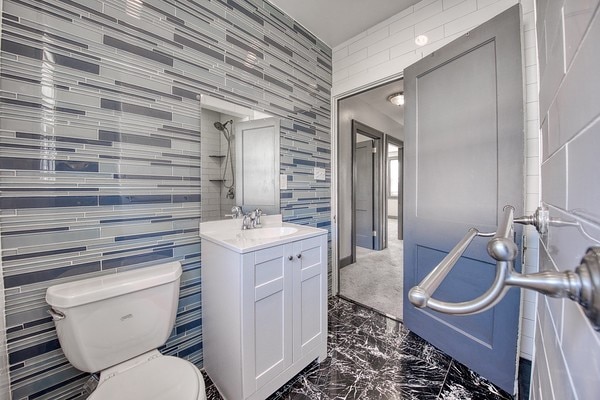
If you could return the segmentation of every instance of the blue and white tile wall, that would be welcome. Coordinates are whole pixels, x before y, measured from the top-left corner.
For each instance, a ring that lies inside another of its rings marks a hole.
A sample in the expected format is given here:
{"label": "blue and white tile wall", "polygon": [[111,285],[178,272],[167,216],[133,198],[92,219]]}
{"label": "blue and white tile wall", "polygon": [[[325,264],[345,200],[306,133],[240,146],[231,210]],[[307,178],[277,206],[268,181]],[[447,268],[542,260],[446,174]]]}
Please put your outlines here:
{"label": "blue and white tile wall", "polygon": [[[162,352],[177,355],[202,365],[199,221],[201,217],[200,116],[196,94],[206,94],[282,117],[282,170],[290,176],[289,189],[282,192],[282,209],[286,220],[330,228],[330,119],[331,49],[268,3],[257,0],[104,0],[3,0],[0,93],[0,209],[3,275],[12,397],[16,399],[82,399],[81,386],[88,376],[74,369],[63,356],[44,299],[46,288],[53,284],[176,259],[185,266],[176,328]],[[312,177],[312,166],[326,167],[328,180],[316,183]]]}

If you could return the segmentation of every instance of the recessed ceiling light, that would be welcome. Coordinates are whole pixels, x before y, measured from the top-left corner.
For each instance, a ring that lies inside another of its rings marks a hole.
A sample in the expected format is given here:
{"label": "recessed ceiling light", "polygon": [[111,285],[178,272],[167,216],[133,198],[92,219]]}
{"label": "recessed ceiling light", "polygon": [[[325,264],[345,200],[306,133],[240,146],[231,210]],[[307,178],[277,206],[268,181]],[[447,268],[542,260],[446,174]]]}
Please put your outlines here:
{"label": "recessed ceiling light", "polygon": [[418,35],[415,39],[415,43],[419,46],[423,46],[427,44],[429,39],[428,38],[426,35]]}
{"label": "recessed ceiling light", "polygon": [[401,93],[396,93],[389,96],[388,96],[387,100],[391,102],[393,104],[397,106],[401,106],[404,105],[404,101],[405,103],[403,92],[399,92]]}

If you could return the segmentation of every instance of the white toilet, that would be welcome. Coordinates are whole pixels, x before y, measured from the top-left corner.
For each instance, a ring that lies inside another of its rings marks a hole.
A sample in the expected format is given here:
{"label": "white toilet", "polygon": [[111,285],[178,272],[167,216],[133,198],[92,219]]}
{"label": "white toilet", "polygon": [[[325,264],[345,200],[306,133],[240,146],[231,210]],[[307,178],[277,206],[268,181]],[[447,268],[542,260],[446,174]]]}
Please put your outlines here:
{"label": "white toilet", "polygon": [[178,304],[181,270],[180,262],[171,262],[161,265],[52,286],[47,290],[46,299],[55,323],[60,344],[68,360],[78,369],[88,372],[100,372],[100,381],[97,388],[88,399],[97,400],[206,400],[204,381],[200,372],[191,362],[175,357],[161,355],[157,348],[166,342],[174,325]]}

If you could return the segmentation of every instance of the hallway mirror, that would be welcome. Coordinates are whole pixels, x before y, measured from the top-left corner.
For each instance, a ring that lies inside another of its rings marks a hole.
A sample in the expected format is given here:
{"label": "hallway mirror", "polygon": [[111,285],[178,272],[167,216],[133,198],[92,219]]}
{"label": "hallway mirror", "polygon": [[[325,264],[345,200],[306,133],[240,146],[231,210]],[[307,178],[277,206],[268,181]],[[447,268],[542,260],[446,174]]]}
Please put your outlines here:
{"label": "hallway mirror", "polygon": [[[237,166],[238,159],[243,159],[242,149],[236,149],[236,140],[241,128],[245,124],[254,123],[261,120],[270,120],[273,127],[277,121],[270,115],[202,94],[200,98],[201,114],[201,176],[202,222],[225,219],[231,212],[231,208],[235,205],[242,205],[241,199],[238,195],[239,181],[244,176],[263,176],[265,183],[279,180],[279,170],[272,167],[268,169],[270,176],[265,175],[266,170],[257,171],[252,168],[257,164],[247,163],[242,167]],[[261,143],[262,150],[272,155],[270,160],[276,160],[279,164],[279,130],[277,125],[276,140]],[[279,213],[279,190],[272,191],[272,198],[277,197],[277,201],[267,212],[272,213]],[[244,211],[248,210],[251,205],[247,203]]]}
{"label": "hallway mirror", "polygon": [[402,233],[403,229],[402,208],[403,193],[402,188],[404,116],[403,105],[392,104],[388,99],[391,95],[403,92],[403,81],[400,79],[340,100],[338,104],[338,240],[337,244],[339,293],[342,297],[372,308],[396,319],[402,320],[403,258]]}

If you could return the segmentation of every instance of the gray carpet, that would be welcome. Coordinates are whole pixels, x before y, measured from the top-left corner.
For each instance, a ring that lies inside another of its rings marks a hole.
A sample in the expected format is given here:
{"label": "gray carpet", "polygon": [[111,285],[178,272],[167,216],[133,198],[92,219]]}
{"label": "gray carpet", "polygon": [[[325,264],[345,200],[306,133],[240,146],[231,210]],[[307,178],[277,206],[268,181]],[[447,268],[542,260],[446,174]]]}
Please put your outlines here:
{"label": "gray carpet", "polygon": [[403,299],[402,295],[403,285],[403,242],[396,239],[397,225],[396,220],[390,219],[388,223],[388,248],[378,251],[357,247],[357,262],[340,269],[340,294],[360,303],[373,308],[397,319],[402,319]]}

